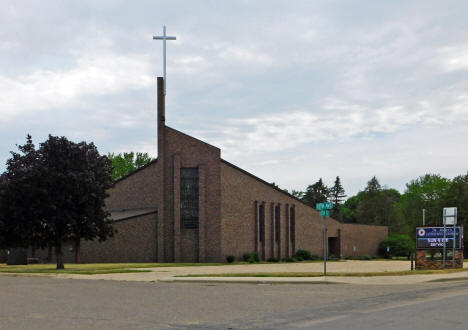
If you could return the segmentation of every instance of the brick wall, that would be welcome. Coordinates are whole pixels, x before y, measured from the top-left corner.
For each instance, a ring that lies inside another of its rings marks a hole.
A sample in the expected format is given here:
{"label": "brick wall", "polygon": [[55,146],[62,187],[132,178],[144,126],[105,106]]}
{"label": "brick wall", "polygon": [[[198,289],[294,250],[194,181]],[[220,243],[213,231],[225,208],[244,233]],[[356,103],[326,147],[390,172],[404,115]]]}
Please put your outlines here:
{"label": "brick wall", "polygon": [[[431,258],[426,258],[426,254],[434,251],[430,250],[416,250],[416,261],[415,265],[416,269],[443,269],[443,260],[431,260]],[[455,268],[463,268],[463,260],[464,262],[463,250],[457,250],[455,255],[456,259],[456,263]],[[452,258],[446,259],[446,268],[453,268],[453,263]]]}
{"label": "brick wall", "polygon": [[[227,255],[235,255],[239,260],[245,252],[257,251],[266,259],[272,257],[278,257],[282,258],[293,255],[298,249],[306,249],[319,256],[323,256],[323,221],[317,211],[291,196],[273,187],[269,184],[259,179],[227,162],[222,159],[221,166],[221,180],[222,254],[224,259]],[[367,254],[377,255],[378,244],[388,236],[388,228],[383,226],[373,226],[349,224],[342,224],[331,218],[327,218],[327,238],[335,238],[336,251],[332,251],[329,244],[329,253],[333,253],[338,257],[344,257],[349,255],[362,256]],[[261,204],[265,206],[265,242],[260,242],[258,222],[259,217],[258,208]],[[275,229],[275,208],[278,204],[280,208],[280,241],[276,242]],[[294,248],[289,231],[291,218],[290,211],[291,207],[294,208],[296,223]],[[353,253],[353,246],[357,248]]]}
{"label": "brick wall", "polygon": [[367,255],[378,256],[378,247],[379,243],[386,239],[388,235],[388,227],[384,226],[375,226],[355,224],[341,224],[341,257],[344,258],[348,256],[360,256]]}
{"label": "brick wall", "polygon": [[[221,165],[221,191],[222,199],[221,203],[222,231],[222,256],[233,255],[240,259],[244,252],[250,252],[256,250],[256,234],[255,205],[265,204],[265,243],[257,242],[259,253],[263,252],[262,246],[264,246],[264,258],[277,257],[283,258],[294,254],[293,248],[289,233],[289,223],[291,219],[289,209],[294,206],[296,220],[295,243],[295,250],[306,249],[317,255],[323,255],[323,226],[321,218],[317,211],[285,193],[274,188],[269,184],[255,178],[229,163],[222,160]],[[280,206],[280,237],[279,244],[275,241],[274,214],[274,206]],[[337,237],[340,224],[335,220],[328,218],[328,237]]]}
{"label": "brick wall", "polygon": [[156,262],[156,252],[157,240],[156,236],[157,220],[157,212],[120,221],[114,223],[114,228],[118,231],[113,238],[108,238],[105,242],[91,241],[82,241],[81,247],[82,263],[88,263],[115,262]]}
{"label": "brick wall", "polygon": [[[165,175],[164,194],[164,261],[211,262],[220,260],[221,231],[220,226],[220,206],[221,202],[220,185],[220,149],[185,134],[167,126],[163,126],[165,143],[164,152],[165,166],[164,171]],[[199,169],[199,229],[184,229],[180,224],[180,171],[182,167]]]}
{"label": "brick wall", "polygon": [[157,202],[156,193],[156,187],[160,181],[159,172],[157,169],[157,161],[155,161],[143,168],[136,171],[123,179],[118,181],[113,188],[109,189],[108,192],[110,195],[106,200],[106,207],[110,210],[116,210],[138,208],[156,207]]}

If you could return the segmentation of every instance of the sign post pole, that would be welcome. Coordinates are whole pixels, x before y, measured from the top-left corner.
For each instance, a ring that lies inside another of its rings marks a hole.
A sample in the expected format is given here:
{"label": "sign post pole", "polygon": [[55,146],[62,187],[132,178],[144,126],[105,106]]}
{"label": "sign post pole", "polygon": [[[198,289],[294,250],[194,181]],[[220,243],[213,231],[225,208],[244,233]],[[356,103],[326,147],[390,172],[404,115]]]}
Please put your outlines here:
{"label": "sign post pole", "polygon": [[330,214],[330,210],[334,208],[334,204],[330,202],[327,202],[323,203],[317,203],[316,206],[316,210],[320,211],[320,215],[322,216],[324,228],[323,226],[323,249],[324,271],[324,276],[326,276],[326,272],[327,252],[328,239],[327,232],[327,223],[326,218],[331,215]]}
{"label": "sign post pole", "polygon": [[327,223],[326,218],[327,217],[323,216],[324,230],[324,239],[323,250],[324,268],[324,276],[326,276],[326,271],[327,253]]}
{"label": "sign post pole", "polygon": [[457,210],[455,207],[454,213],[453,230],[453,253],[452,268],[455,269],[456,260],[455,256],[456,250],[456,231],[455,227],[457,222]]}
{"label": "sign post pole", "polygon": [[443,267],[445,270],[446,266],[446,211],[444,208],[443,213],[443,232],[444,230],[443,237]]}

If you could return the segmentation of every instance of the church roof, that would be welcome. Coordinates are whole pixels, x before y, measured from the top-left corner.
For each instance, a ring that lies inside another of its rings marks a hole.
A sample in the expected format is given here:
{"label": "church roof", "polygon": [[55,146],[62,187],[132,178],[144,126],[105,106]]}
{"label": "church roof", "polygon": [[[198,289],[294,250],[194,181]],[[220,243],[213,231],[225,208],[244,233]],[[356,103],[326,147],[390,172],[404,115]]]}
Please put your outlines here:
{"label": "church roof", "polygon": [[109,210],[111,214],[111,219],[116,222],[125,220],[136,217],[150,214],[155,213],[157,212],[157,208],[135,208],[133,209]]}
{"label": "church roof", "polygon": [[142,170],[147,167],[148,167],[157,162],[157,158],[129,173],[114,181],[114,184],[124,180],[130,176]]}

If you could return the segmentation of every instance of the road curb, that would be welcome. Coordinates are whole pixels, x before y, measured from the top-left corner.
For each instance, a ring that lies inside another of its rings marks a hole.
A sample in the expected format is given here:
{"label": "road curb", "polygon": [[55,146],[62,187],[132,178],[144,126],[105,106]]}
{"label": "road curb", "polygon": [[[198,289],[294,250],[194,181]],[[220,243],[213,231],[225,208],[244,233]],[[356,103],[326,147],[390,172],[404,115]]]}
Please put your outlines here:
{"label": "road curb", "polygon": [[209,283],[214,284],[218,283],[227,284],[231,283],[234,284],[347,284],[349,283],[338,281],[331,281],[327,279],[313,280],[293,280],[285,278],[270,278],[266,279],[262,278],[242,278],[244,279],[236,278],[214,278],[175,278],[161,279],[157,281],[167,283]]}

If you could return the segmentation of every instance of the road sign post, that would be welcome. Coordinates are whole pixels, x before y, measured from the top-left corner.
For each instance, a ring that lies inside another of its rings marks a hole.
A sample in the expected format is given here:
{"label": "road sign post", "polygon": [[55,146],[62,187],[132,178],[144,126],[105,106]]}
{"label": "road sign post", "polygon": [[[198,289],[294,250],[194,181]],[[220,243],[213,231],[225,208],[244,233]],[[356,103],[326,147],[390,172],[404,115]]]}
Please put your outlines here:
{"label": "road sign post", "polygon": [[443,209],[443,217],[444,233],[443,256],[443,268],[446,268],[446,239],[448,239],[446,236],[446,226],[449,225],[453,225],[453,244],[452,249],[453,247],[452,263],[452,267],[455,268],[455,263],[456,263],[455,259],[456,247],[456,239],[455,228],[457,221],[457,208],[455,207],[447,207]]}
{"label": "road sign post", "polygon": [[326,272],[327,250],[327,223],[326,218],[330,216],[330,210],[334,208],[334,204],[330,202],[326,202],[324,203],[317,203],[316,206],[316,210],[320,211],[320,215],[322,216],[324,228],[323,231],[323,249],[324,271],[324,276],[326,276]]}

